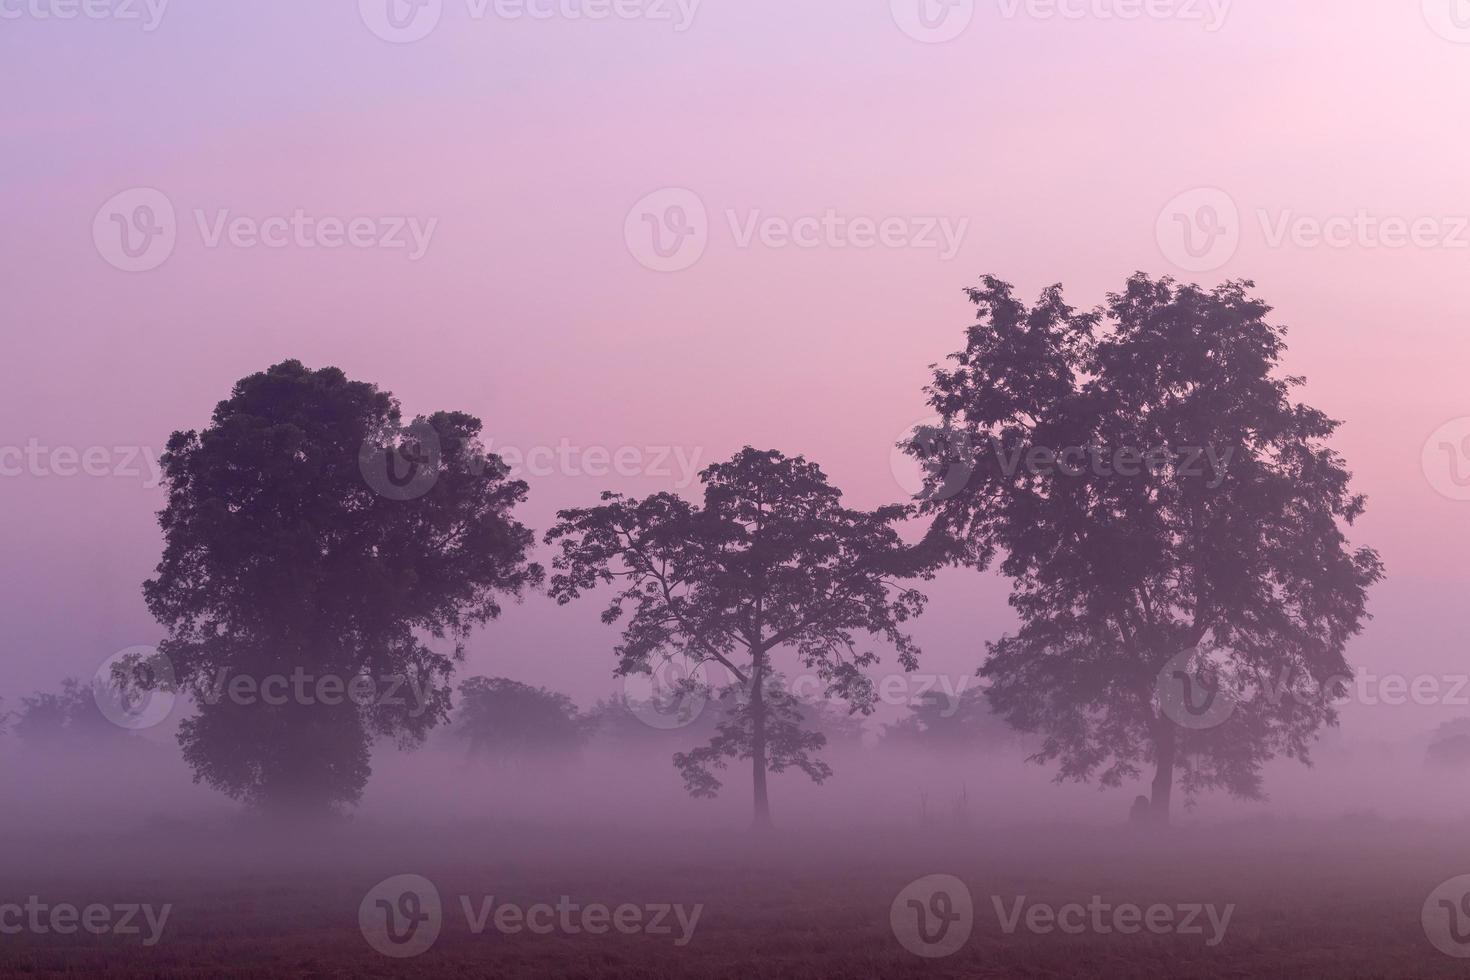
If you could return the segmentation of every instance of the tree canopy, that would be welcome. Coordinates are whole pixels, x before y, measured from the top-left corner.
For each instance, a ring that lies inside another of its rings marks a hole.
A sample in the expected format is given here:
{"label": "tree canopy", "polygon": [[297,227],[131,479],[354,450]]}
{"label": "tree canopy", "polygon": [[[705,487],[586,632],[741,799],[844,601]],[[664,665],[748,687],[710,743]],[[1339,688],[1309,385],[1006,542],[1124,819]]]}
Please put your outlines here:
{"label": "tree canopy", "polygon": [[806,459],[748,448],[702,472],[703,505],[664,492],[640,500],[606,492],[601,506],[563,511],[545,539],[558,547],[550,589],[559,603],[568,603],[603,584],[615,588],[602,620],[609,624],[624,622],[615,674],[649,673],[660,661],[674,657],[721,664],[747,691],[748,702],[735,716],[723,720],[715,738],[683,767],[692,790],[706,793],[719,788],[708,768],[719,760],[738,757],[752,760],[757,825],[770,821],[765,773],[776,765],[797,765],[814,778],[825,777],[818,765],[802,765],[803,753],[820,747],[820,742],[790,734],[785,699],[766,697],[775,654],[784,648],[825,683],[827,692],[863,712],[871,711],[876,693],[863,670],[878,661],[878,652],[860,645],[863,636],[888,642],[904,669],[916,670],[918,650],[906,632],[906,623],[924,610],[924,595],[901,580],[932,575],[932,568],[920,567],[896,531],[911,509],[902,504],[866,511],[847,508],[820,468]]}
{"label": "tree canopy", "polygon": [[[331,367],[312,371],[293,359],[240,380],[203,430],[174,432],[162,460],[168,499],[158,518],[166,540],[163,558],[143,590],[150,610],[169,632],[160,650],[170,661],[179,686],[193,695],[200,712],[183,723],[179,739],[198,779],[248,803],[310,810],[356,802],[368,777],[370,741],[380,735],[414,745],[449,712],[451,675],[469,631],[499,615],[501,600],[539,582],[542,570],[527,559],[534,536],[511,515],[528,494],[478,442],[481,421],[463,412],[437,412],[405,427],[394,396]],[[266,703],[267,685],[273,678],[307,676],[281,704]],[[261,695],[240,697],[237,678]]]}
{"label": "tree canopy", "polygon": [[[1112,786],[1154,765],[1153,808],[1166,819],[1177,765],[1185,792],[1218,787],[1247,798],[1261,795],[1260,764],[1278,753],[1305,760],[1313,733],[1336,720],[1333,695],[1350,673],[1342,651],[1365,621],[1367,588],[1383,574],[1376,552],[1349,546],[1344,531],[1365,508],[1341,456],[1326,444],[1340,423],[1291,397],[1303,380],[1278,373],[1285,334],[1244,280],[1208,290],[1138,274],[1097,310],[1079,312],[1064,302],[1060,286],[1048,288],[1030,307],[1014,296],[1011,285],[989,276],[967,292],[978,313],[950,367],[937,367],[927,395],[940,421],[917,432],[907,446],[928,472],[922,508],[955,543],[961,559],[982,568],[998,557],[1022,625],[1017,632],[991,644],[984,672],[992,705],[1013,727],[1044,736],[1036,761],[1058,763],[1060,779],[1099,779]],[[1175,723],[1159,675],[1173,664],[1205,690],[1261,680],[1316,686],[1321,696],[1242,701],[1223,725],[1194,729]]]}

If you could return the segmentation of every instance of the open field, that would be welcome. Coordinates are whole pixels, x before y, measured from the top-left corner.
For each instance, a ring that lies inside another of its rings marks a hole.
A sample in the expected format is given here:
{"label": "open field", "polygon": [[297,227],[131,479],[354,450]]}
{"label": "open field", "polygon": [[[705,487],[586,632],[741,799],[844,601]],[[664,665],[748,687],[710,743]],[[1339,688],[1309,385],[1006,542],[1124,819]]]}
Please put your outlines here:
{"label": "open field", "polygon": [[[63,936],[30,932],[0,937],[0,975],[38,977],[667,977],[736,978],[895,977],[1463,977],[1466,964],[1433,948],[1420,924],[1421,907],[1437,884],[1470,870],[1470,829],[1367,820],[1294,824],[1266,822],[1177,830],[1164,839],[1139,834],[1063,828],[985,834],[904,830],[833,840],[805,830],[758,847],[737,833],[734,842],[650,833],[549,834],[524,827],[460,827],[426,835],[347,826],[331,833],[323,844],[277,843],[248,830],[182,828],[83,849],[70,842],[5,841],[9,869],[0,881],[0,901],[173,905],[160,939],[149,947],[142,936]],[[541,903],[703,907],[684,946],[675,920],[669,935],[501,932],[492,924],[476,935],[470,921],[488,897],[525,908]],[[443,902],[442,932],[422,955],[396,960],[372,949],[358,925],[358,906],[380,880],[408,872],[432,880]],[[950,874],[964,881],[974,899],[974,931],[953,956],[927,960],[903,948],[890,923],[890,906],[908,883],[928,874]],[[1218,943],[1205,915],[1197,933],[1029,932],[1024,917],[1009,934],[1001,922],[1018,906],[1084,904],[1233,908]],[[83,858],[87,873],[56,874],[47,867],[77,868]]]}

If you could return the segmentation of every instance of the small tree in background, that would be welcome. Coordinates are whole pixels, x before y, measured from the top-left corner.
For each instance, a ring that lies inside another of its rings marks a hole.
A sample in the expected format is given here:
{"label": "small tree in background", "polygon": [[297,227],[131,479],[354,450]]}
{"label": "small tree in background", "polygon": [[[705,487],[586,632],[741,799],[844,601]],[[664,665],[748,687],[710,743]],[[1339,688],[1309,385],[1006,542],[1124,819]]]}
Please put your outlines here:
{"label": "small tree in background", "polygon": [[960,750],[992,748],[1014,742],[1016,738],[1015,730],[993,712],[984,688],[977,686],[961,690],[957,695],[938,690],[929,690],[918,696],[909,707],[909,715],[885,729],[884,740],[892,743]]}
{"label": "small tree in background", "polygon": [[[59,693],[41,692],[22,698],[13,733],[22,740],[35,744],[49,744],[73,740],[98,740],[122,735],[121,730],[107,719],[98,708],[90,686],[75,678],[63,680]],[[4,721],[6,715],[0,714],[0,722]]]}
{"label": "small tree in background", "polygon": [[566,756],[580,747],[588,737],[589,727],[570,698],[560,693],[503,678],[481,677],[468,678],[460,687],[460,706],[453,720],[452,733],[466,742],[471,757],[506,765],[542,761]]}
{"label": "small tree in background", "polygon": [[[1155,820],[1166,821],[1176,780],[1188,794],[1215,787],[1249,799],[1261,796],[1261,765],[1278,753],[1307,761],[1309,743],[1322,726],[1336,724],[1334,704],[1351,676],[1343,650],[1365,621],[1367,589],[1383,575],[1377,552],[1349,547],[1343,531],[1365,508],[1341,457],[1325,445],[1340,423],[1290,397],[1303,380],[1277,374],[1285,332],[1265,320],[1270,310],[1239,281],[1208,291],[1138,274],[1100,310],[1078,313],[1051,287],[1030,308],[1015,298],[1009,285],[991,277],[968,293],[979,313],[950,369],[936,369],[928,394],[941,422],[917,432],[907,448],[929,471],[922,509],[962,547],[964,559],[982,569],[999,553],[1022,626],[991,646],[984,670],[994,710],[1019,730],[1044,736],[1035,761],[1060,763],[1058,779],[1099,779],[1110,787],[1154,767],[1151,802]],[[1254,698],[1217,727],[1195,730],[1170,718],[1159,681],[1163,673],[1195,689],[1256,679],[1316,689],[1314,697]]]}
{"label": "small tree in background", "polygon": [[923,610],[924,595],[899,583],[908,577],[932,577],[932,564],[901,543],[896,528],[911,512],[905,505],[866,511],[847,509],[818,466],[802,458],[746,448],[728,462],[705,469],[703,506],[666,493],[637,500],[608,492],[599,507],[563,511],[545,539],[559,547],[550,593],[563,605],[604,584],[617,589],[602,617],[609,625],[625,618],[616,674],[648,673],[669,657],[722,665],[746,691],[747,700],[734,718],[725,718],[710,745],[685,755],[681,768],[691,789],[706,795],[720,786],[710,770],[731,757],[751,760],[756,827],[770,825],[767,774],[776,766],[796,766],[818,781],[827,774],[812,758],[813,740],[793,730],[792,705],[767,695],[776,655],[784,651],[820,677],[829,693],[863,712],[871,711],[876,695],[863,670],[877,661],[877,653],[859,648],[858,636],[876,636],[892,644],[904,669],[916,670],[918,652],[903,625]]}

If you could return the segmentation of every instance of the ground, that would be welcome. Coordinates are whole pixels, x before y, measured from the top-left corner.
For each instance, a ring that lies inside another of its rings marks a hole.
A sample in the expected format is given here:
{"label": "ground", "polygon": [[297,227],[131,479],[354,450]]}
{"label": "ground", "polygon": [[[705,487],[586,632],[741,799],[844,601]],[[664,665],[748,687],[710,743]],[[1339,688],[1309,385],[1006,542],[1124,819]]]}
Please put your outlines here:
{"label": "ground", "polygon": [[[759,843],[731,829],[693,835],[604,829],[597,835],[507,827],[401,832],[346,827],[313,842],[300,833],[281,843],[249,830],[156,832],[111,842],[104,853],[89,853],[97,842],[4,843],[14,869],[0,877],[0,902],[23,902],[34,893],[50,903],[173,903],[161,941],[146,947],[138,936],[0,935],[0,975],[32,977],[360,977],[729,978],[741,980],[834,977],[1003,977],[1236,978],[1265,976],[1378,978],[1463,977],[1470,964],[1436,950],[1420,925],[1421,908],[1437,884],[1470,870],[1470,837],[1463,828],[1366,820],[1281,825],[1269,822],[1158,832],[1065,828],[1019,832],[898,829],[843,836],[804,830]],[[458,901],[460,895],[528,906],[568,896],[579,904],[704,904],[687,946],[669,936],[472,933]],[[1235,907],[1217,946],[1204,934],[1039,934],[1002,930],[994,901],[1011,910],[1024,895],[1024,905],[1107,904]],[[392,959],[371,949],[358,924],[358,910],[369,890],[387,876],[419,873],[433,882],[444,902],[443,932],[429,950],[411,959]],[[974,932],[953,956],[926,960],[904,948],[890,923],[890,907],[907,884],[932,873],[963,880],[974,898]]]}

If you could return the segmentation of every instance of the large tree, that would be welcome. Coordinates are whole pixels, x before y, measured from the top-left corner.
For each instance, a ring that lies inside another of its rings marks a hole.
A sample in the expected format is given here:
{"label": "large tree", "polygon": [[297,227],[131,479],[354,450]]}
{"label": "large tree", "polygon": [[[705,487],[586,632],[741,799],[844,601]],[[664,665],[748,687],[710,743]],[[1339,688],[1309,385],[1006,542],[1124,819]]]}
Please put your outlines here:
{"label": "large tree", "polygon": [[[1216,787],[1248,799],[1261,796],[1260,766],[1277,753],[1307,761],[1309,744],[1321,727],[1337,722],[1333,704],[1351,675],[1343,650],[1365,621],[1367,588],[1383,574],[1375,551],[1350,548],[1343,530],[1364,511],[1342,458],[1325,443],[1340,424],[1291,396],[1303,380],[1278,373],[1285,336],[1244,280],[1208,290],[1138,274],[1102,308],[1079,313],[1052,286],[1029,308],[995,277],[967,292],[979,314],[951,368],[936,368],[928,394],[940,421],[917,432],[907,446],[929,472],[922,508],[960,547],[963,560],[983,568],[996,556],[1013,585],[1011,604],[1020,617],[1019,631],[992,644],[983,670],[993,708],[1016,728],[1044,736],[1036,761],[1059,764],[1058,777],[1116,785],[1153,766],[1151,809],[1166,822],[1176,780],[1187,794]],[[1198,725],[1168,704],[1171,678],[1233,690],[1237,696],[1216,719]]]}
{"label": "large tree", "polygon": [[703,472],[703,506],[666,492],[637,500],[608,492],[599,507],[563,511],[545,539],[560,546],[550,590],[559,603],[567,603],[602,584],[616,589],[602,619],[609,624],[625,619],[616,674],[649,673],[670,657],[721,665],[745,691],[736,709],[725,714],[711,743],[680,758],[687,785],[696,794],[709,795],[721,785],[712,772],[736,758],[751,760],[756,827],[770,825],[767,772],[795,765],[820,780],[828,770],[810,754],[826,742],[822,735],[802,729],[795,700],[771,689],[777,655],[784,651],[820,677],[831,696],[841,698],[856,712],[872,711],[876,692],[863,670],[878,661],[877,652],[859,647],[861,636],[879,637],[891,645],[904,669],[916,670],[918,652],[904,625],[923,610],[924,596],[901,580],[933,574],[902,542],[896,529],[911,510],[901,504],[868,511],[847,508],[820,468],[806,459],[748,448]]}
{"label": "large tree", "polygon": [[313,370],[288,360],[239,381],[203,431],[175,432],[162,459],[169,501],[158,517],[167,543],[155,577],[143,586],[149,608],[170,633],[161,648],[179,687],[193,695],[200,712],[182,723],[179,739],[197,779],[255,806],[318,812],[357,801],[368,777],[371,740],[384,735],[412,746],[449,713],[452,673],[469,630],[499,615],[501,599],[539,581],[542,570],[526,560],[534,536],[511,516],[528,492],[477,442],[480,420],[459,412],[439,412],[405,427],[393,395],[332,368]]}

